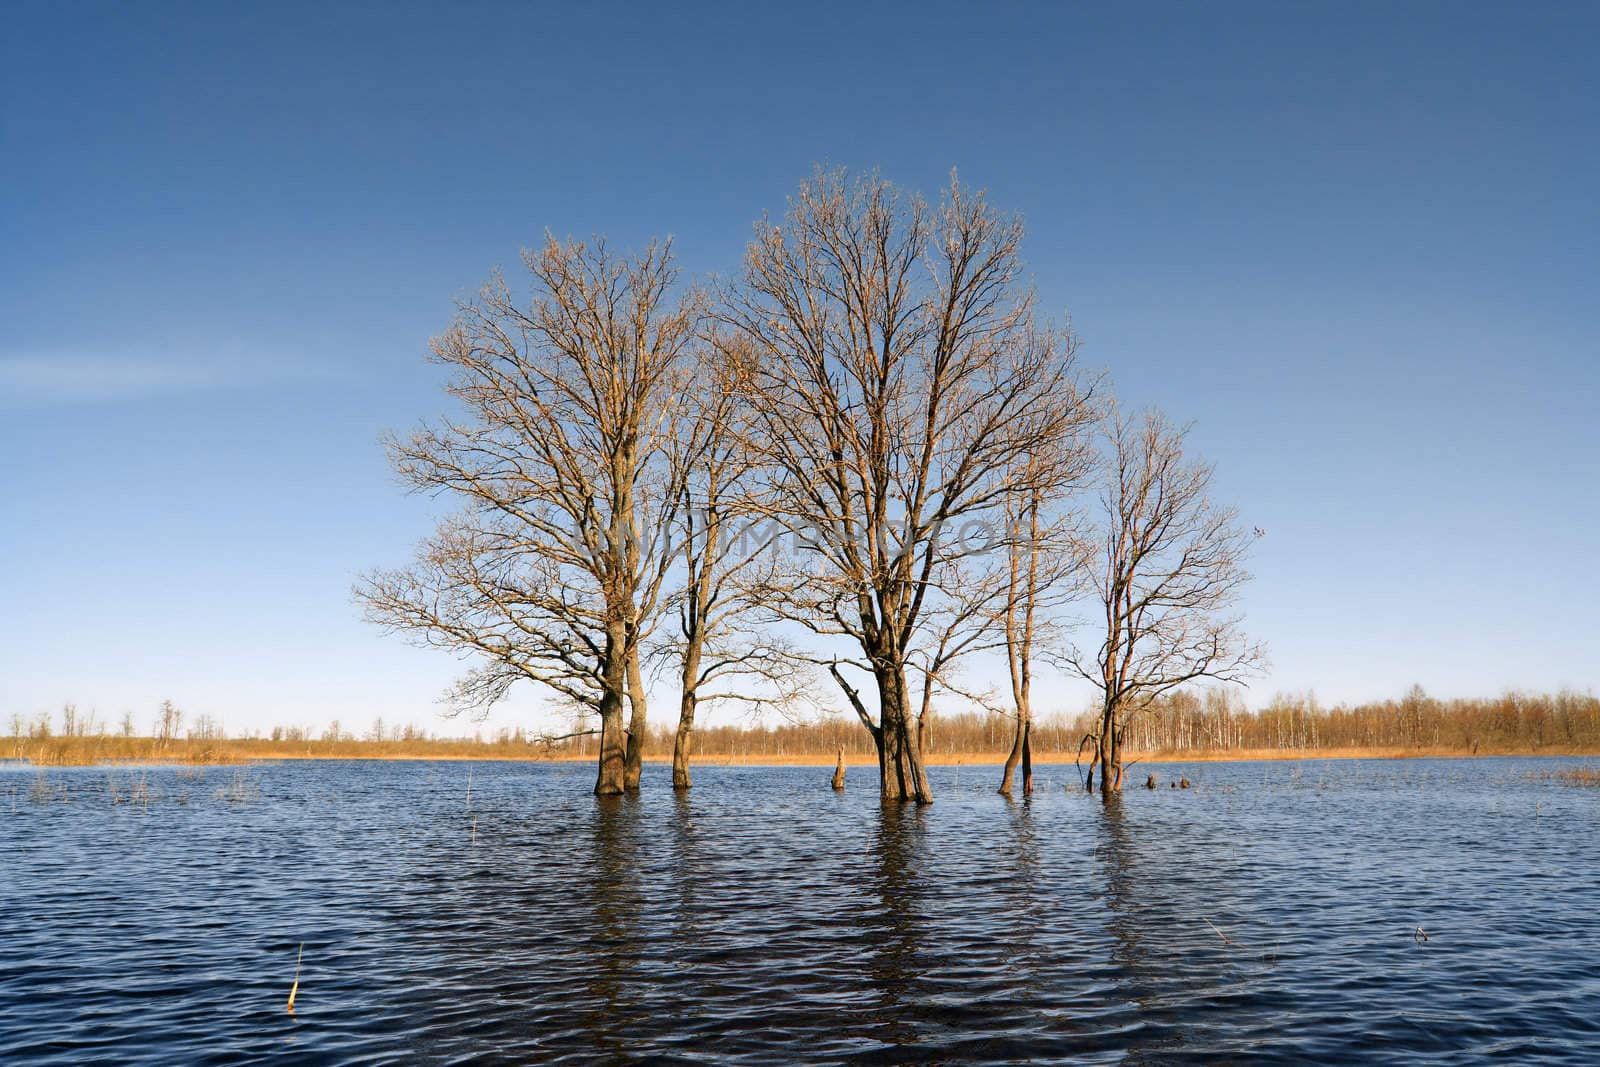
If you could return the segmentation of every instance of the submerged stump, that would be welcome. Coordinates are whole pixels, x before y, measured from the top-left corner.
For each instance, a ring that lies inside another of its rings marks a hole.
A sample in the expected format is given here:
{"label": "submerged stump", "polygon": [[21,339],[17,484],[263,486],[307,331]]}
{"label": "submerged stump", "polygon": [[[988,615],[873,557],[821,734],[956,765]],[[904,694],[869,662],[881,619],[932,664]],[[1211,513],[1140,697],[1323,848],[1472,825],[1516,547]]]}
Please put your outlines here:
{"label": "submerged stump", "polygon": [[837,791],[842,791],[845,786],[845,775],[846,771],[842,744],[838,748],[838,758],[831,782],[832,788]]}

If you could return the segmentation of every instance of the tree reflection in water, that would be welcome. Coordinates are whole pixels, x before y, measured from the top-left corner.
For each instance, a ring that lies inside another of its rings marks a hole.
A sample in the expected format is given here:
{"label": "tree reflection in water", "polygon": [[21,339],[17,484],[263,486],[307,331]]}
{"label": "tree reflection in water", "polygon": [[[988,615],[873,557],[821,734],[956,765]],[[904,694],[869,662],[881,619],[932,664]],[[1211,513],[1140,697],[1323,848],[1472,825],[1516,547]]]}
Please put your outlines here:
{"label": "tree reflection in water", "polygon": [[[1203,1039],[1209,1026],[1238,1019],[1209,1016],[1195,1006],[1220,1002],[1236,991],[1240,961],[1254,960],[1210,931],[1196,908],[1230,911],[1228,880],[1207,878],[1204,857],[1172,840],[1175,827],[1130,827],[1122,796],[1113,795],[1098,804],[1099,838],[1095,851],[1103,880],[1103,902],[1116,983],[1136,1021],[1125,1046],[1134,1061],[1169,1057]],[[1249,1005],[1239,1002],[1234,1010],[1244,1011]]]}
{"label": "tree reflection in water", "polygon": [[587,925],[591,964],[586,986],[590,1008],[585,1023],[597,1048],[618,1056],[628,1052],[629,1025],[639,998],[634,974],[640,953],[638,923],[644,902],[638,878],[641,801],[634,795],[595,797],[589,839],[592,849],[589,867],[593,872],[588,897],[591,920]]}
{"label": "tree reflection in water", "polygon": [[914,1017],[917,1012],[921,979],[927,969],[921,953],[921,897],[923,890],[920,854],[926,830],[927,808],[886,800],[877,814],[871,845],[870,887],[877,905],[865,915],[862,930],[869,954],[868,964],[874,1008],[870,1016],[870,1039],[890,1045],[914,1044],[916,1040]]}

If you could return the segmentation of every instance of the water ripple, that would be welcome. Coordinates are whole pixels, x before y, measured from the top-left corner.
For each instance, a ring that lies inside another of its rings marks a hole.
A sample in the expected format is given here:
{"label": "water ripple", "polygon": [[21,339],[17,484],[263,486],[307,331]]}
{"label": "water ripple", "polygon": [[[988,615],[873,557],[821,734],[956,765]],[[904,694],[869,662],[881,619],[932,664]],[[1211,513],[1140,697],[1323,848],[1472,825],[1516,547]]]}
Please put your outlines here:
{"label": "water ripple", "polygon": [[[1043,767],[1046,789],[1025,804],[997,797],[983,768],[936,768],[936,806],[883,809],[860,778],[837,796],[817,769],[701,768],[692,797],[672,796],[664,768],[650,767],[643,797],[600,801],[587,796],[588,767],[484,763],[456,764],[287,763],[236,770],[0,770],[0,1062],[38,1064],[612,1062],[664,1063],[1289,1062],[1344,1060],[1594,1062],[1600,1055],[1600,794],[1537,777],[1554,761],[1484,760],[1207,765],[1156,769],[1196,788],[1133,792],[1112,808],[1068,789],[1069,773]],[[295,1013],[284,1008],[301,944],[304,958]]]}

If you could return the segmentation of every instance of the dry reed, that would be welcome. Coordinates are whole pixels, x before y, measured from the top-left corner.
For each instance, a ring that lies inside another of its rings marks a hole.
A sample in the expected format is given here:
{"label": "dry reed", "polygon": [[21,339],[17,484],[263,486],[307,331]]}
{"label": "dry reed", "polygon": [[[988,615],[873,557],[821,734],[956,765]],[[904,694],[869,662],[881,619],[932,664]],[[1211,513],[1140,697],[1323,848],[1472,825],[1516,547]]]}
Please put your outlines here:
{"label": "dry reed", "polygon": [[293,982],[286,1006],[288,1012],[293,1013],[298,990],[303,952],[303,941],[297,953],[297,963]]}

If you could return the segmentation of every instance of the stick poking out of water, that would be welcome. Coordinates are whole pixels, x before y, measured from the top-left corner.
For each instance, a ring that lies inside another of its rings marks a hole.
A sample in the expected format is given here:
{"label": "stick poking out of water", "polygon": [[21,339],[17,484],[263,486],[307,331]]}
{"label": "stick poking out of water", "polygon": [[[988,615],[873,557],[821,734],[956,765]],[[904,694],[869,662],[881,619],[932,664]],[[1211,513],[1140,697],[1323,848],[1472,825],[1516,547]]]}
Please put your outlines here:
{"label": "stick poking out of water", "polygon": [[1224,935],[1222,931],[1212,924],[1208,918],[1202,916],[1202,920],[1217,934],[1224,944],[1234,944]]}
{"label": "stick poking out of water", "polygon": [[301,967],[301,961],[303,954],[303,942],[302,942],[297,953],[297,960],[295,976],[287,1002],[286,1008],[289,1013],[293,1013],[296,996],[297,997],[299,976]]}

